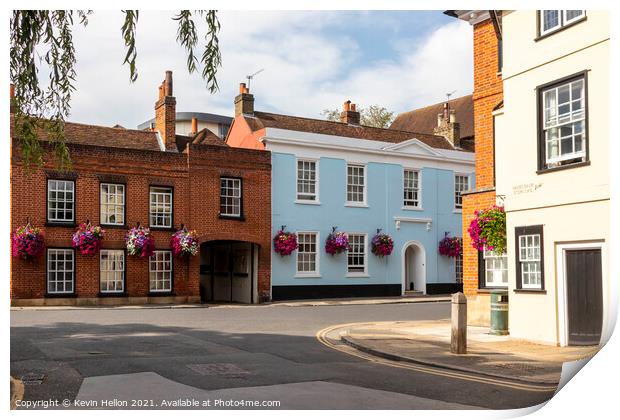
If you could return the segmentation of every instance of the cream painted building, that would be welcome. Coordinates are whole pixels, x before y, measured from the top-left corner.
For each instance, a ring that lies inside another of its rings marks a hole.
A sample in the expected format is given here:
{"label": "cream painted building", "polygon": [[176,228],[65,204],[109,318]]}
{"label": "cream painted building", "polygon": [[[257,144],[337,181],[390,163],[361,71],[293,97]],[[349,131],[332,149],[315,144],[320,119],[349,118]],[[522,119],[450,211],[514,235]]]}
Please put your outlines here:
{"label": "cream painted building", "polygon": [[610,44],[609,13],[602,11],[535,11],[503,11],[501,21],[504,103],[495,113],[496,192],[507,211],[509,318],[509,330],[512,337],[565,346],[603,342],[610,336],[613,323],[610,313],[612,295],[609,264],[610,226],[609,124]]}

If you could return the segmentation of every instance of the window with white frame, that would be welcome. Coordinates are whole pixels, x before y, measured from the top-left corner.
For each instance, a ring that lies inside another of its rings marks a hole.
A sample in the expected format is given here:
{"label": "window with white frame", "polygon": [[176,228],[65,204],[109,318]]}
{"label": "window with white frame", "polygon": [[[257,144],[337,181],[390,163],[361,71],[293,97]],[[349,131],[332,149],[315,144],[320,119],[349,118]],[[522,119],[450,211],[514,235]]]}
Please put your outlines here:
{"label": "window with white frame", "polygon": [[586,128],[585,75],[578,76],[540,89],[539,91],[542,98],[542,132],[540,137],[543,142],[540,149],[544,148],[544,161],[540,163],[541,169],[551,168],[567,164],[585,161],[586,155]]}
{"label": "window with white frame", "polygon": [[461,255],[457,255],[455,259],[455,279],[456,283],[463,283],[463,256]]}
{"label": "window with white frame", "polygon": [[297,161],[297,200],[306,201],[317,201],[317,166],[316,161],[308,160],[300,160]]}
{"label": "window with white frame", "polygon": [[484,287],[506,287],[508,284],[507,254],[498,254],[492,251],[485,250],[483,254],[484,266]]}
{"label": "window with white frame", "polygon": [[462,193],[469,189],[469,177],[466,175],[455,175],[454,180],[454,203],[456,209],[462,209]]}
{"label": "window with white frame", "polygon": [[536,234],[531,235],[523,235],[519,236],[519,259],[521,275],[521,284],[522,288],[541,288],[541,254],[540,250],[541,244],[540,239],[540,235]]}
{"label": "window with white frame", "polygon": [[157,227],[168,228],[172,227],[173,197],[173,191],[171,187],[150,187],[150,227]]}
{"label": "window with white frame", "polygon": [[220,183],[220,215],[230,217],[241,217],[241,198],[242,190],[240,178],[234,178],[222,177]]}
{"label": "window with white frame", "polygon": [[120,293],[124,291],[125,267],[125,252],[122,250],[100,250],[100,291],[103,293]]}
{"label": "window with white frame", "polygon": [[101,183],[100,186],[100,223],[110,225],[124,225],[125,203],[125,185],[121,184]]}
{"label": "window with white frame", "polygon": [[297,274],[305,275],[314,274],[318,274],[318,258],[319,258],[317,250],[318,234],[315,232],[299,232],[297,234],[298,246],[296,267],[297,265]]}
{"label": "window with white frame", "polygon": [[585,10],[541,10],[539,13],[539,19],[540,25],[539,32],[541,36],[558,30],[568,25],[581,20],[585,18]]}
{"label": "window with white frame", "polygon": [[70,180],[62,180],[48,179],[47,186],[47,214],[48,222],[54,223],[73,222],[75,219],[74,209],[75,205],[75,197],[74,193],[75,185],[74,181]]}
{"label": "window with white frame", "polygon": [[409,207],[416,208],[420,207],[420,190],[419,175],[419,171],[415,170],[409,170],[405,169],[403,173],[403,177],[404,183],[403,187],[404,197],[404,201],[403,203],[405,207]]}
{"label": "window with white frame", "polygon": [[47,292],[50,294],[74,293],[74,249],[61,249],[47,248]]}
{"label": "window with white frame", "polygon": [[149,257],[149,269],[150,291],[153,292],[170,292],[172,289],[172,255],[170,251],[155,251],[153,255]]}
{"label": "window with white frame", "polygon": [[361,274],[366,273],[366,234],[349,234],[349,249],[347,255],[348,264],[347,269],[348,273],[353,274],[357,273]]}
{"label": "window with white frame", "polygon": [[365,166],[361,165],[347,165],[347,202],[352,203],[365,203]]}

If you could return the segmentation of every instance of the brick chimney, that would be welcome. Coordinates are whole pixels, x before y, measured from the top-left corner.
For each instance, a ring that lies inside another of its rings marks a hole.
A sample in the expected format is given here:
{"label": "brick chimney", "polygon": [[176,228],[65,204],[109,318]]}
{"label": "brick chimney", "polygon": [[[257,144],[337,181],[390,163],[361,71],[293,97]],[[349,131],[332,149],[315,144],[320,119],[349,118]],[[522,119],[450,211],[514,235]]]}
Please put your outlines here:
{"label": "brick chimney", "polygon": [[15,98],[15,87],[13,83],[11,83],[10,86],[10,113],[15,113],[17,110]]}
{"label": "brick chimney", "polygon": [[356,109],[356,104],[352,104],[350,100],[348,100],[344,103],[343,110],[340,115],[340,121],[347,124],[354,125],[360,125],[360,113]]}
{"label": "brick chimney", "polygon": [[254,96],[249,93],[249,89],[247,88],[245,83],[240,83],[239,90],[239,94],[235,98],[234,102],[235,106],[235,116],[244,115],[254,115]]}
{"label": "brick chimney", "polygon": [[455,147],[460,148],[460,124],[456,122],[455,111],[454,109],[450,109],[449,103],[446,102],[442,113],[438,114],[437,119],[437,127],[433,131],[435,135],[443,136],[445,138]]}
{"label": "brick chimney", "polygon": [[165,79],[159,87],[159,96],[155,106],[155,130],[159,132],[165,145],[167,150],[176,149],[176,99],[173,95],[173,90],[172,71],[166,71],[165,75]]}

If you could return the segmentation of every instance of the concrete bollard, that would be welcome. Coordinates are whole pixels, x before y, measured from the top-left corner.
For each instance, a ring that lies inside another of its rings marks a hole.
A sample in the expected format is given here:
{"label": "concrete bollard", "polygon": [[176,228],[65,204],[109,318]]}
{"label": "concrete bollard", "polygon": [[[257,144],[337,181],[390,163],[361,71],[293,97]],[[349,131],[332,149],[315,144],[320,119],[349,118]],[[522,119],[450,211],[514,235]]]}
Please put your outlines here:
{"label": "concrete bollard", "polygon": [[457,354],[467,354],[467,299],[463,293],[459,292],[452,295],[451,306],[451,319],[452,323],[451,330],[451,352]]}

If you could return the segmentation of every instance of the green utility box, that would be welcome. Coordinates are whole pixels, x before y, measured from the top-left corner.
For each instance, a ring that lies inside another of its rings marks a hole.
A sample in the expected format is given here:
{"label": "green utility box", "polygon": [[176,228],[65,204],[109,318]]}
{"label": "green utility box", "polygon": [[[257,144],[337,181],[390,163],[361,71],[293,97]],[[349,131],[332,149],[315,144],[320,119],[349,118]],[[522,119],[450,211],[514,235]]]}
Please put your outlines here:
{"label": "green utility box", "polygon": [[492,290],[490,293],[490,315],[491,325],[490,334],[497,335],[508,335],[508,290]]}

